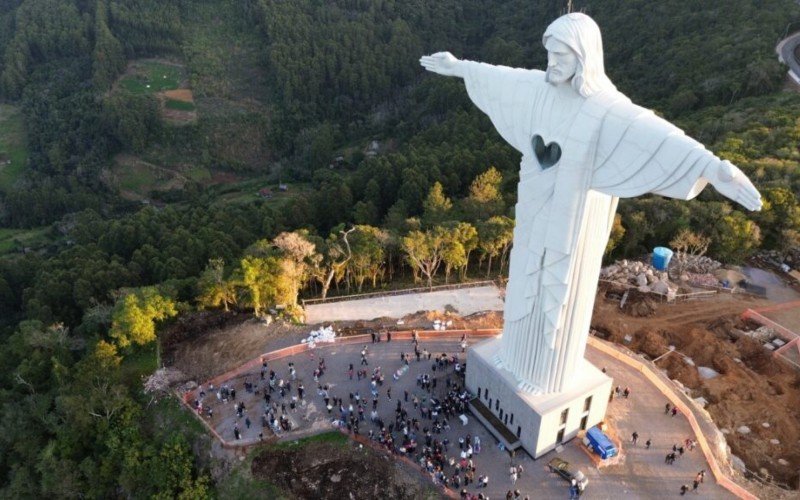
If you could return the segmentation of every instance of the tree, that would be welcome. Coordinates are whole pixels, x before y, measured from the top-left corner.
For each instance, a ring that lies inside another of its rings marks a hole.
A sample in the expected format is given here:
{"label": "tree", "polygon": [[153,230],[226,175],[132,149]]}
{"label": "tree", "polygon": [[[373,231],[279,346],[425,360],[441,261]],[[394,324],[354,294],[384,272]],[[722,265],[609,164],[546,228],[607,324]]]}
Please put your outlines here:
{"label": "tree", "polygon": [[241,282],[244,286],[248,303],[253,307],[255,317],[261,316],[262,310],[269,304],[274,303],[280,295],[280,283],[281,265],[278,258],[270,256],[266,257],[247,256],[240,260],[240,270]]}
{"label": "tree", "polygon": [[621,215],[617,213],[614,218],[614,220],[607,245],[605,251],[605,255],[609,255],[617,246],[624,236],[626,231],[624,226],[622,224],[622,219]]}
{"label": "tree", "polygon": [[694,232],[687,228],[683,228],[669,244],[676,252],[676,259],[678,266],[678,276],[682,275],[686,266],[692,261],[704,255],[707,251],[711,242],[711,238],[707,236]]}
{"label": "tree", "polygon": [[411,231],[407,236],[402,239],[402,247],[405,252],[408,263],[426,277],[428,287],[432,287],[432,279],[441,264],[445,247],[445,243],[447,236],[447,232],[442,226],[437,226],[424,232],[420,231]]}
{"label": "tree", "polygon": [[468,261],[467,253],[463,243],[459,237],[458,231],[454,229],[449,231],[445,238],[444,245],[442,252],[442,259],[445,265],[445,283],[449,283],[449,276],[452,269],[461,269],[465,267]]}
{"label": "tree", "polygon": [[443,188],[440,182],[436,181],[431,188],[426,198],[423,202],[423,212],[422,219],[428,225],[433,225],[440,224],[446,220],[450,214],[453,204],[451,200],[444,195]]}
{"label": "tree", "polygon": [[761,233],[757,224],[739,211],[734,210],[729,214],[722,217],[715,227],[716,236],[713,240],[713,251],[718,260],[737,264],[742,262],[751,255],[758,248],[761,241]]}
{"label": "tree", "polygon": [[782,236],[780,250],[783,259],[785,260],[787,257],[793,250],[800,249],[800,231],[793,229],[784,229],[782,232]]}
{"label": "tree", "polygon": [[501,273],[505,258],[513,241],[513,230],[514,222],[510,218],[503,216],[495,216],[484,222],[478,224],[478,231],[479,239],[478,248],[481,253],[481,260],[488,256],[487,274],[487,278],[490,276],[493,258],[501,255]]}
{"label": "tree", "polygon": [[130,291],[117,300],[112,316],[112,325],[110,333],[120,347],[126,347],[131,344],[144,345],[156,340],[156,322],[177,315],[176,303],[169,297],[162,296],[155,287],[146,287],[135,291]]}
{"label": "tree", "polygon": [[357,225],[349,240],[352,256],[347,265],[347,272],[353,279],[359,292],[361,292],[364,280],[371,277],[374,288],[383,265],[385,256],[384,243],[387,237],[386,233],[377,227],[362,225]]}
{"label": "tree", "polygon": [[287,292],[290,305],[296,305],[300,289],[309,275],[309,266],[315,254],[315,244],[308,240],[308,231],[304,230],[280,233],[273,241],[273,245],[282,252],[281,266],[282,270],[281,274],[289,288]]}
{"label": "tree", "polygon": [[491,167],[485,172],[477,176],[470,185],[468,197],[462,201],[463,212],[473,221],[486,220],[491,217],[502,213],[504,209],[504,204],[500,190],[502,182],[502,175],[495,167]]}
{"label": "tree", "polygon": [[459,222],[454,229],[454,238],[463,246],[465,254],[465,260],[463,266],[460,267],[460,278],[462,281],[466,279],[469,261],[471,254],[479,246],[479,238],[478,231],[475,226],[467,222]]}
{"label": "tree", "polygon": [[311,273],[314,278],[319,282],[322,288],[321,297],[324,300],[327,296],[331,284],[334,278],[338,281],[342,279],[347,265],[352,256],[347,236],[355,230],[355,227],[348,230],[340,230],[338,232],[332,232],[324,242],[320,241],[316,246],[322,249],[321,253],[316,255],[312,262]]}
{"label": "tree", "polygon": [[223,259],[219,258],[210,259],[203,273],[198,281],[198,286],[200,293],[197,299],[200,308],[224,306],[225,313],[229,311],[229,304],[236,304],[236,285],[234,281],[225,278],[224,269],[225,265]]}

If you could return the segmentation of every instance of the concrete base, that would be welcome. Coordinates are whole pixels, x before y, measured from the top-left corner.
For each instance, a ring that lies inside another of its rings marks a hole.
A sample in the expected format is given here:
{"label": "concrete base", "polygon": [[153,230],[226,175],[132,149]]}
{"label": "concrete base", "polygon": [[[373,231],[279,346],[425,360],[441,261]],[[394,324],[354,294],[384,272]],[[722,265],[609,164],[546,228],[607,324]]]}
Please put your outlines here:
{"label": "concrete base", "polygon": [[514,435],[518,436],[524,449],[533,457],[537,458],[577,435],[580,430],[587,429],[603,420],[612,388],[612,379],[584,359],[569,388],[559,393],[547,394],[535,394],[524,391],[512,373],[500,366],[497,355],[500,347],[500,338],[492,338],[475,345],[468,350],[466,378],[466,386],[469,391],[479,396],[480,400]]}

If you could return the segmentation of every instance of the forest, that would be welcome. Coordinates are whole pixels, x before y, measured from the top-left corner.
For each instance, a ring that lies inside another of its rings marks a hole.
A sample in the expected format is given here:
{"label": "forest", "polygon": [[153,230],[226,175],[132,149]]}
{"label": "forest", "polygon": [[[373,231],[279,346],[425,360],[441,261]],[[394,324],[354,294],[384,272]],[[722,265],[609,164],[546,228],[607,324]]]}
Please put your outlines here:
{"label": "forest", "polygon": [[[207,498],[218,496],[223,480],[214,476],[202,433],[170,398],[156,400],[142,391],[141,378],[158,366],[158,332],[177,317],[205,309],[234,309],[259,314],[279,303],[291,319],[301,319],[300,299],[397,287],[502,277],[507,272],[520,158],[470,101],[460,81],[425,75],[417,62],[421,55],[447,49],[462,58],[520,67],[543,67],[546,56],[540,41],[545,27],[565,9],[566,1],[476,0],[297,0],[7,0],[0,3],[0,160],[11,166],[0,172],[0,234],[18,235],[0,254],[0,495],[5,498],[54,497]],[[710,240],[709,255],[726,263],[741,263],[759,250],[791,251],[800,247],[800,94],[786,90],[785,67],[777,62],[773,47],[787,32],[800,29],[800,8],[794,1],[586,0],[572,3],[597,21],[603,31],[608,75],[622,92],[682,127],[716,154],[739,165],[763,193],[765,204],[761,213],[745,213],[709,188],[690,203],[653,196],[621,201],[606,258],[638,258],[686,230]],[[163,118],[164,104],[155,93],[129,91],[120,83],[134,61],[163,60],[185,68],[185,86],[193,91],[197,118],[177,126]],[[119,155],[133,156],[162,169],[180,164],[183,187],[147,193],[147,200],[130,199],[117,180]],[[236,176],[246,188],[286,182],[295,191],[285,197],[226,196],[237,185],[214,181]],[[32,248],[21,235],[39,234],[46,242]],[[17,111],[18,127],[6,125],[6,109]]]}

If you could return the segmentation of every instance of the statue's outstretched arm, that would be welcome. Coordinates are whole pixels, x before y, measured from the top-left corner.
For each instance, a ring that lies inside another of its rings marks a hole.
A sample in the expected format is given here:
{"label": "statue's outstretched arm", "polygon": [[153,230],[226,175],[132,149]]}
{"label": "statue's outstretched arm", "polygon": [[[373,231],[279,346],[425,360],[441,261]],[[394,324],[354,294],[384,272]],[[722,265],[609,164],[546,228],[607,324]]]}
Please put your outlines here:
{"label": "statue's outstretched arm", "polygon": [[464,62],[458,59],[449,52],[439,52],[429,55],[420,57],[420,64],[427,70],[445,76],[455,76],[463,78],[464,74],[462,68]]}
{"label": "statue's outstretched arm", "polygon": [[759,211],[762,207],[761,195],[752,183],[738,167],[726,160],[721,161],[710,163],[703,172],[702,176],[712,184],[718,192],[748,209],[752,211]]}

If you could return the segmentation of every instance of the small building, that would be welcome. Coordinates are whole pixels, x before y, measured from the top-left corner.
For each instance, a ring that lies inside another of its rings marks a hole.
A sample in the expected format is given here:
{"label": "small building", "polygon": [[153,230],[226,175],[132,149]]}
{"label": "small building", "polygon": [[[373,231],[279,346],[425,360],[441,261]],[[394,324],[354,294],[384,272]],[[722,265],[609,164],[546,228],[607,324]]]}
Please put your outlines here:
{"label": "small building", "polygon": [[264,198],[268,199],[271,198],[273,194],[270,188],[264,187],[258,191],[258,196]]}

